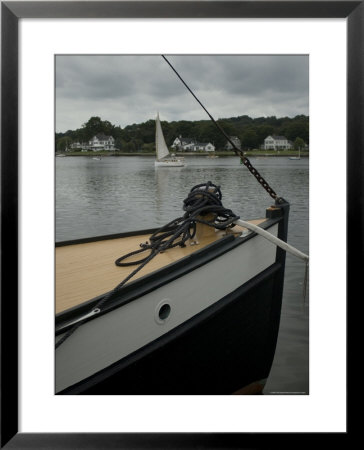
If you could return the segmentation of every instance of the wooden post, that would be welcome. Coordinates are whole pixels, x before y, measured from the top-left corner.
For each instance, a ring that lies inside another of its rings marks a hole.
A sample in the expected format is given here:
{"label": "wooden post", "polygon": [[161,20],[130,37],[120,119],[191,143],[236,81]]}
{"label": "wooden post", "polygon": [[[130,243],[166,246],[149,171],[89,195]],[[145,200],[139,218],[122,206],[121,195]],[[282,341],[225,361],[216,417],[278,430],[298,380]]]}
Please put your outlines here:
{"label": "wooden post", "polygon": [[[213,227],[201,223],[197,223],[196,228],[195,243],[199,243],[201,240],[211,236],[215,236],[216,234],[216,229]],[[216,214],[212,213],[202,216],[198,216],[198,219],[199,218],[206,221],[212,222],[216,219]]]}

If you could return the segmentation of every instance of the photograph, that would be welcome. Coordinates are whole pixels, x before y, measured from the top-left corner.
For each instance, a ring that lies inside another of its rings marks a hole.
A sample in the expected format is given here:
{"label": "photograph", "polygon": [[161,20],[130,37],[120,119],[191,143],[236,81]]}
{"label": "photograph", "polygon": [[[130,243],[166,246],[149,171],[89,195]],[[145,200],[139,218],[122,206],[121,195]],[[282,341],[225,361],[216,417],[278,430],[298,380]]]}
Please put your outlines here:
{"label": "photograph", "polygon": [[327,443],[328,437],[346,448],[350,437],[349,400],[348,304],[358,297],[356,283],[362,278],[363,202],[363,2],[340,1],[151,0],[129,1],[11,1],[1,1],[1,401],[0,447],[69,449],[189,448],[223,449],[305,445]]}
{"label": "photograph", "polygon": [[309,395],[308,339],[309,319],[309,55],[95,55],[55,55],[55,394],[136,395]]}

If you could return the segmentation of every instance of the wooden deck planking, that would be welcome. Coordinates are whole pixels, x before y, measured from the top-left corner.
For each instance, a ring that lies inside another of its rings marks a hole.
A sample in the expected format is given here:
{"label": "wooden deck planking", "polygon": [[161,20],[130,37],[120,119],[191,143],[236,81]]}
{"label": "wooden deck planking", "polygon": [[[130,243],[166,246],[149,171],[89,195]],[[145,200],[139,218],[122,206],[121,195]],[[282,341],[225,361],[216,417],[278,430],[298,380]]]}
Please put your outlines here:
{"label": "wooden deck planking", "polygon": [[[55,308],[56,314],[91,299],[112,289],[131,273],[138,266],[120,267],[115,266],[115,260],[123,255],[140,248],[139,244],[148,241],[150,235],[140,235],[114,239],[57,247],[56,252],[56,303]],[[215,232],[208,226],[206,232],[199,234],[199,245],[188,245],[183,248],[178,247],[170,249],[151,260],[145,267],[132,277],[131,281],[153,272],[194,252],[221,238],[223,232]],[[135,256],[135,259],[140,259],[150,253],[146,252]],[[257,225],[266,219],[258,219],[250,221]],[[234,232],[242,232],[242,227],[234,227]]]}

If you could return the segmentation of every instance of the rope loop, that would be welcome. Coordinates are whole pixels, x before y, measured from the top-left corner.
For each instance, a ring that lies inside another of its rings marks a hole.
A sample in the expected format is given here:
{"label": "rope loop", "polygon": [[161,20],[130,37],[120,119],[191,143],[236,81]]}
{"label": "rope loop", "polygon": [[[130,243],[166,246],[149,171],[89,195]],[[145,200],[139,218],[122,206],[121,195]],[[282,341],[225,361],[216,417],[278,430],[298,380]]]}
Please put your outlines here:
{"label": "rope loop", "polygon": [[[206,183],[198,184],[191,189],[189,194],[183,202],[183,209],[186,213],[181,217],[173,220],[156,231],[149,237],[149,243],[141,244],[142,250],[133,251],[119,258],[114,262],[118,266],[122,266],[137,265],[147,260],[150,256],[177,246],[184,247],[186,241],[195,237],[196,231],[196,224],[201,223],[221,230],[233,226],[233,222],[239,218],[229,209],[225,208],[222,204],[222,195],[220,187],[209,181]],[[146,250],[151,250],[151,254],[144,258],[136,261],[128,262],[120,262]]]}

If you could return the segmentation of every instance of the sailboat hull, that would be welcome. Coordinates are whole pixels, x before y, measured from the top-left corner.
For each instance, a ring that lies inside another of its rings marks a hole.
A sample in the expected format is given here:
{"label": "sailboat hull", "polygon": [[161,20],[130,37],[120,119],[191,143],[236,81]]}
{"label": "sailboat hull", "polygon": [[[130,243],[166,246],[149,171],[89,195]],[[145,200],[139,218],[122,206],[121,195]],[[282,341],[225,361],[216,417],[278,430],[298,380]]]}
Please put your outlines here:
{"label": "sailboat hull", "polygon": [[183,161],[179,160],[167,160],[163,161],[155,161],[155,167],[181,167],[185,166],[185,163]]}
{"label": "sailboat hull", "polygon": [[[268,377],[275,351],[279,325],[284,273],[285,253],[260,236],[251,233],[238,238],[227,237],[164,269],[135,281],[126,291],[113,300],[103,315],[85,323],[56,350],[56,394],[230,394],[257,381],[263,389],[263,380]],[[282,239],[286,239],[288,208],[284,208],[282,217],[268,220],[264,227]],[[77,308],[57,316],[58,326],[70,319],[77,312]],[[160,315],[161,311],[166,309],[167,304],[167,316]],[[88,302],[86,310],[92,309],[92,302]],[[55,338],[61,339],[63,331]]]}

